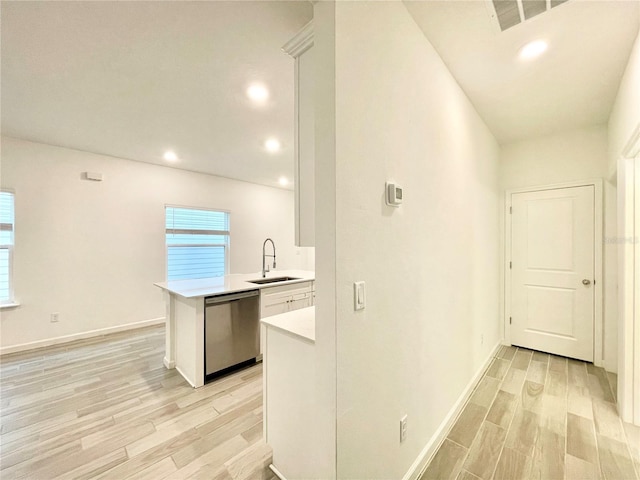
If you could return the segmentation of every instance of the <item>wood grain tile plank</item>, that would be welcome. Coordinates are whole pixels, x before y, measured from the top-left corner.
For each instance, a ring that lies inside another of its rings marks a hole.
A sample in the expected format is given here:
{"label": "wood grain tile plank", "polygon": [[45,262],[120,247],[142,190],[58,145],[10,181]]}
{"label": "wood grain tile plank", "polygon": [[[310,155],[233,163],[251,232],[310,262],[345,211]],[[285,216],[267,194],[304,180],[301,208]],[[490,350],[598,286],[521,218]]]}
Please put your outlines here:
{"label": "wood grain tile plank", "polygon": [[231,476],[235,480],[268,480],[272,474],[269,468],[272,457],[272,448],[263,443],[255,443],[246,449],[225,462],[225,466]]}
{"label": "wood grain tile plank", "polygon": [[249,444],[240,435],[236,435],[221,442],[220,442],[212,448],[199,451],[197,455],[187,457],[183,455],[182,459],[190,458],[188,462],[182,465],[176,461],[176,455],[171,456],[180,469],[170,475],[172,480],[178,480],[188,478],[197,473],[200,468],[206,465],[218,466],[222,465],[228,460],[234,457],[240,451],[245,449]]}
{"label": "wood grain tile plank", "polygon": [[524,370],[513,368],[509,368],[505,375],[502,383],[500,389],[507,392],[511,393],[515,395],[520,395],[525,380],[526,374]]}
{"label": "wood grain tile plank", "polygon": [[546,382],[547,369],[548,367],[546,363],[531,361],[528,368],[525,380],[544,385]]}
{"label": "wood grain tile plank", "polygon": [[549,395],[553,395],[559,397],[566,397],[568,388],[567,381],[567,372],[553,371],[550,369],[548,373],[547,378],[545,385],[545,393]]}
{"label": "wood grain tile plank", "polygon": [[240,435],[244,432],[259,423],[261,419],[252,414],[245,414],[221,426],[208,435],[204,436],[172,454],[174,460],[179,469],[194,461],[198,458],[207,454],[207,452],[217,449],[219,445],[233,438],[238,437],[243,443],[243,448],[245,448],[250,444]]}
{"label": "wood grain tile plank", "polygon": [[[573,456],[568,453],[565,458],[566,468],[565,467],[567,480],[575,479],[578,480],[598,480],[602,478],[598,465]],[[597,460],[596,458],[591,460]]]}
{"label": "wood grain tile plank", "polygon": [[606,373],[610,388],[614,399],[614,403],[617,402],[617,374],[612,372],[606,372]]}
{"label": "wood grain tile plank", "polygon": [[599,434],[597,436],[598,451],[600,458],[602,472],[606,480],[637,480],[634,466],[627,447],[628,446],[623,443]]}
{"label": "wood grain tile plank", "polygon": [[587,365],[588,379],[588,386],[592,397],[598,398],[608,402],[614,402],[614,400],[606,374],[606,373],[603,369],[588,363]]}
{"label": "wood grain tile plank", "polygon": [[568,389],[568,395],[567,406],[568,412],[588,419],[593,420],[593,413],[592,398],[587,387],[578,387],[570,385]]}
{"label": "wood grain tile plank", "polygon": [[545,393],[542,400],[542,408],[539,415],[539,425],[555,433],[564,437],[566,434],[566,427],[567,405],[566,399],[552,395],[548,395]]}
{"label": "wood grain tile plank", "polygon": [[526,371],[528,368],[534,351],[519,348],[514,357],[511,366],[511,368],[521,369]]}
{"label": "wood grain tile plank", "polygon": [[481,480],[480,478],[476,476],[465,470],[462,470],[459,474],[456,480]]}
{"label": "wood grain tile plank", "polygon": [[588,462],[594,462],[597,457],[597,452],[594,425],[592,421],[588,419],[569,413],[567,419],[567,453]]}
{"label": "wood grain tile plank", "polygon": [[535,350],[532,357],[532,361],[536,362],[540,362],[548,365],[550,356],[548,353],[540,352]]}
{"label": "wood grain tile plank", "polygon": [[66,434],[48,438],[44,441],[41,436],[38,440],[24,446],[12,452],[9,452],[3,449],[1,462],[2,468],[6,468],[16,464],[30,460],[35,455],[42,451],[46,451],[49,449],[56,448],[75,441],[79,440],[83,437],[101,431],[114,425],[112,418],[107,418],[96,421],[67,433]]}
{"label": "wood grain tile plank", "polygon": [[540,427],[538,434],[538,440],[535,446],[529,478],[535,480],[563,479],[565,474],[565,437],[545,427]]}
{"label": "wood grain tile plank", "polygon": [[483,407],[488,408],[490,407],[495,397],[499,387],[500,381],[489,376],[484,376],[478,385],[471,397],[470,402]]}
{"label": "wood grain tile plank", "polygon": [[456,479],[461,470],[465,458],[468,452],[468,449],[449,440],[446,438],[423,474],[419,480],[429,480]]}
{"label": "wood grain tile plank", "polygon": [[149,466],[143,470],[128,478],[138,480],[156,480],[159,478],[165,478],[171,475],[177,471],[177,468],[171,457],[166,457],[164,459]]}
{"label": "wood grain tile plank", "polygon": [[463,410],[452,429],[447,438],[469,449],[487,413],[487,409],[473,403],[468,403]]}
{"label": "wood grain tile plank", "polygon": [[539,416],[535,413],[518,407],[508,432],[505,445],[506,446],[527,456],[532,456],[535,443],[537,439],[539,423]]}
{"label": "wood grain tile plank", "polygon": [[51,464],[61,460],[64,461],[70,457],[76,456],[82,452],[82,447],[79,441],[67,443],[59,447],[52,448],[39,452],[35,455],[31,456],[29,460],[18,463],[10,466],[6,466],[0,462],[0,477],[9,479],[26,477],[39,478],[39,476],[35,473],[44,468],[47,468]]}
{"label": "wood grain tile plank", "polygon": [[626,436],[622,424],[618,415],[616,406],[612,403],[604,401],[598,398],[593,398],[592,400],[594,421],[596,432],[600,435],[608,437],[621,442],[626,442]]}
{"label": "wood grain tile plank", "polygon": [[553,371],[561,373],[567,373],[567,358],[554,355],[550,355],[549,371],[551,372]]}
{"label": "wood grain tile plank", "polygon": [[525,410],[540,414],[542,410],[544,389],[545,385],[526,380],[521,391],[520,406]]}
{"label": "wood grain tile plank", "polygon": [[499,380],[502,380],[508,369],[511,362],[503,359],[495,358],[491,365],[487,371],[486,375],[490,377],[495,378]]}
{"label": "wood grain tile plank", "polygon": [[636,471],[640,478],[640,426],[638,426],[623,422],[623,427],[625,431],[626,436],[630,451],[631,456],[636,466]]}
{"label": "wood grain tile plank", "polygon": [[158,444],[136,455],[131,457],[125,462],[113,468],[104,474],[96,477],[96,480],[107,478],[119,479],[133,476],[144,469],[149,465],[154,463],[192,444],[201,438],[195,430],[191,429],[176,437],[173,437],[161,444]]}
{"label": "wood grain tile plank", "polygon": [[569,359],[568,362],[568,383],[570,386],[588,388],[588,375],[586,366],[585,362]]}
{"label": "wood grain tile plank", "polygon": [[484,422],[470,450],[466,460],[463,466],[464,469],[484,480],[489,480],[494,471],[506,437],[506,431],[502,428],[495,425],[489,422]]}
{"label": "wood grain tile plank", "polygon": [[517,406],[517,399],[516,395],[500,390],[497,395],[487,415],[486,420],[505,429],[506,430],[510,425]]}
{"label": "wood grain tile plank", "polygon": [[511,346],[503,345],[497,355],[497,357],[505,360],[509,361],[513,360],[514,356],[515,356],[517,351],[517,347]]}
{"label": "wood grain tile plank", "polygon": [[72,479],[77,480],[88,480],[93,479],[105,472],[108,471],[124,462],[126,462],[128,458],[124,449],[118,449],[104,455],[92,461],[85,463],[74,469],[64,473],[57,478],[60,480]]}
{"label": "wood grain tile plank", "polygon": [[531,465],[531,458],[509,447],[504,447],[497,465],[493,478],[495,480],[510,480],[527,478]]}

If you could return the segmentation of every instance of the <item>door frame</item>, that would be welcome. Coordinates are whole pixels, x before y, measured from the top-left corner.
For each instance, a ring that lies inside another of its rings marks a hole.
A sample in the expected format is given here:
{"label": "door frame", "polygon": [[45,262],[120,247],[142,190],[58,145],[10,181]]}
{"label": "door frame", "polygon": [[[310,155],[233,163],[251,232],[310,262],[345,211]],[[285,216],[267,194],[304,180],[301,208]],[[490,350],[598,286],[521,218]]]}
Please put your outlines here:
{"label": "door frame", "polygon": [[603,180],[598,178],[581,181],[567,182],[511,189],[505,190],[504,212],[505,224],[504,237],[505,253],[503,261],[504,277],[504,303],[503,330],[505,343],[511,346],[511,327],[508,321],[511,316],[511,270],[509,264],[512,252],[512,224],[510,211],[512,204],[512,195],[519,193],[530,193],[542,191],[585,186],[594,186],[594,273],[595,277],[594,294],[594,364],[599,367],[604,365],[603,306],[604,279],[603,270],[604,224],[603,218],[604,214],[603,205]]}
{"label": "door frame", "polygon": [[617,404],[622,420],[640,426],[640,368],[637,362],[640,352],[640,243],[623,241],[628,237],[635,238],[639,230],[637,222],[640,215],[640,193],[637,187],[640,181],[636,176],[640,171],[640,122],[632,132],[617,162],[618,214],[618,235],[623,242],[618,249],[618,364],[618,387]]}

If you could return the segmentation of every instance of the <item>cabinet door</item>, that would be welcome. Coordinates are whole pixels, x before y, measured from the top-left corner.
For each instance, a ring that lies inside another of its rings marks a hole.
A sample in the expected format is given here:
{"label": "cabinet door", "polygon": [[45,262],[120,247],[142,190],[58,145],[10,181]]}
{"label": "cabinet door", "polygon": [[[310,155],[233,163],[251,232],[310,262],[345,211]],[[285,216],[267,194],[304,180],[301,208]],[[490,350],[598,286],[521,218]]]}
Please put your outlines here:
{"label": "cabinet door", "polygon": [[269,316],[309,306],[312,293],[312,282],[303,282],[301,283],[265,288],[261,290],[261,318],[265,318]]}
{"label": "cabinet door", "polygon": [[289,311],[289,307],[290,301],[288,300],[283,300],[276,303],[268,303],[262,306],[261,313],[261,318],[265,318],[270,316],[275,315]]}
{"label": "cabinet door", "polygon": [[311,297],[309,294],[309,296],[301,298],[296,299],[292,299],[289,304],[289,311],[291,311],[311,306]]}

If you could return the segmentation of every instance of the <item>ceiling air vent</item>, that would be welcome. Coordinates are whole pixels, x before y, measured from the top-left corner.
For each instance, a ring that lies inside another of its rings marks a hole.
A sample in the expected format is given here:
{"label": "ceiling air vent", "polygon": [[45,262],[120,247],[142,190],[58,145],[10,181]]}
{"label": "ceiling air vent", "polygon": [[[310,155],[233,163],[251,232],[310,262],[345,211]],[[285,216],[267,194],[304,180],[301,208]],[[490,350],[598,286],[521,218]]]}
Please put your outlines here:
{"label": "ceiling air vent", "polygon": [[496,19],[501,31],[503,31],[549,10],[567,1],[568,0],[489,0],[491,7],[490,9],[492,18]]}

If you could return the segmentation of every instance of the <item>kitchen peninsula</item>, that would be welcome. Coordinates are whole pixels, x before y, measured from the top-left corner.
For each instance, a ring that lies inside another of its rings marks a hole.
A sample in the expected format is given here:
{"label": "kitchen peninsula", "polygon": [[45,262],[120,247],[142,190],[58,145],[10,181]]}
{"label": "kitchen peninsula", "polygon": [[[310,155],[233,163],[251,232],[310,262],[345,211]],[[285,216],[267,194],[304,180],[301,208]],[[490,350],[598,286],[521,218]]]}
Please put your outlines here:
{"label": "kitchen peninsula", "polygon": [[[245,292],[249,295],[259,295],[259,317],[262,318],[314,305],[314,272],[301,270],[270,271],[263,280],[261,273],[235,274],[218,277],[189,280],[183,280],[154,283],[165,292],[166,310],[166,345],[164,363],[168,369],[176,368],[180,373],[196,389],[205,384],[205,302],[214,302],[216,298]],[[277,281],[273,280],[288,277],[289,279]],[[251,283],[256,281],[268,283]]]}

